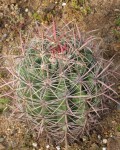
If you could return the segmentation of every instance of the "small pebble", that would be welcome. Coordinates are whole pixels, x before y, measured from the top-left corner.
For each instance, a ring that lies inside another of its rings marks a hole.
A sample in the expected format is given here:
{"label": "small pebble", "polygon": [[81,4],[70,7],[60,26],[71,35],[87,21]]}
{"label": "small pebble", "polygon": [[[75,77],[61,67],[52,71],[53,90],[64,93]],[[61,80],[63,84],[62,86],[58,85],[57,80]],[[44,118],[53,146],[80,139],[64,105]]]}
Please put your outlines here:
{"label": "small pebble", "polygon": [[82,139],[84,143],[87,139],[85,136],[84,136]]}
{"label": "small pebble", "polygon": [[51,147],[48,145],[45,147],[48,149]]}
{"label": "small pebble", "polygon": [[11,4],[10,6],[11,10],[14,10],[14,4]]}
{"label": "small pebble", "polygon": [[0,40],[1,41],[5,40],[7,38],[7,34],[3,34],[2,38]]}
{"label": "small pebble", "polygon": [[7,127],[7,131],[10,131],[12,129],[8,128]]}
{"label": "small pebble", "polygon": [[60,146],[57,146],[56,149],[59,150],[60,150]]}
{"label": "small pebble", "polygon": [[18,5],[15,5],[14,9],[17,10],[18,10]]}
{"label": "small pebble", "polygon": [[116,12],[120,12],[120,9],[115,9],[114,11]]}
{"label": "small pebble", "polygon": [[110,137],[113,137],[113,134],[110,134]]}
{"label": "small pebble", "polygon": [[28,8],[26,8],[25,10],[26,14],[28,12]]}
{"label": "small pebble", "polygon": [[107,150],[107,148],[105,147],[103,147],[102,150]]}
{"label": "small pebble", "polygon": [[64,2],[63,1],[62,6],[66,6],[66,3]]}
{"label": "small pebble", "polygon": [[120,86],[118,86],[118,90],[120,90]]}
{"label": "small pebble", "polygon": [[51,42],[52,45],[56,43],[55,42]]}
{"label": "small pebble", "polygon": [[107,139],[103,139],[103,143],[106,144],[107,144]]}
{"label": "small pebble", "polygon": [[37,143],[32,143],[33,148],[34,147],[37,147]]}
{"label": "small pebble", "polygon": [[5,28],[6,28],[10,25],[7,24],[5,24]]}
{"label": "small pebble", "polygon": [[101,138],[101,136],[99,134],[98,137],[99,141]]}

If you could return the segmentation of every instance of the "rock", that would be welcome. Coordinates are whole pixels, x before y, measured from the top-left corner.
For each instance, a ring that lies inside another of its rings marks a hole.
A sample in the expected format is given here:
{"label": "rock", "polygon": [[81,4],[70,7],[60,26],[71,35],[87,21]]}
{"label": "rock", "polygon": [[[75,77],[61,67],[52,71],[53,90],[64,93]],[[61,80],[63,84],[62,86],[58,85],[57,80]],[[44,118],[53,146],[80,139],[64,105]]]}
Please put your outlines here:
{"label": "rock", "polygon": [[120,12],[120,9],[114,9],[115,12]]}
{"label": "rock", "polygon": [[60,150],[60,146],[56,146],[56,149],[59,150]]}
{"label": "rock", "polygon": [[100,140],[101,139],[101,135],[98,135],[98,139]]}
{"label": "rock", "polygon": [[107,150],[107,148],[105,147],[103,147],[102,150]]}
{"label": "rock", "polygon": [[107,144],[107,139],[103,139],[103,144]]}
{"label": "rock", "polygon": [[37,147],[37,143],[35,142],[33,143],[32,144],[33,147]]}
{"label": "rock", "polygon": [[0,150],[5,150],[6,149],[1,143],[0,146]]}
{"label": "rock", "polygon": [[49,149],[51,147],[48,145],[46,145],[46,149]]}

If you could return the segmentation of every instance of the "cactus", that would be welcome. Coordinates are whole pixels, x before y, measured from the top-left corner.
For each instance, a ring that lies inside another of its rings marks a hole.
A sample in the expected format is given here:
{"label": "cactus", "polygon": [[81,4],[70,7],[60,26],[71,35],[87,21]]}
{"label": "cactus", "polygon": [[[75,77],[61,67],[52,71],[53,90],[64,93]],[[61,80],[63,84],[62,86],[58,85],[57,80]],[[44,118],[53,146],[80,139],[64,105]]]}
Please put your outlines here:
{"label": "cactus", "polygon": [[107,77],[109,73],[109,69],[110,63],[109,64],[102,58],[100,48],[99,50],[98,45],[97,38],[89,35],[81,34],[77,26],[71,29],[68,24],[62,28],[56,28],[55,22],[52,27],[46,30],[41,34],[37,38],[37,36],[31,40],[29,45],[26,47],[25,51],[24,56],[21,61],[17,64],[16,69],[17,77],[18,81],[16,87],[17,102],[20,106],[19,108],[22,114],[23,112],[29,121],[34,125],[34,129],[38,132],[38,135],[45,133],[47,136],[45,137],[52,137],[53,142],[60,143],[65,142],[66,146],[76,140],[85,133],[92,123],[96,121],[104,111],[107,107],[106,101],[113,100],[111,96],[115,93],[108,81]]}

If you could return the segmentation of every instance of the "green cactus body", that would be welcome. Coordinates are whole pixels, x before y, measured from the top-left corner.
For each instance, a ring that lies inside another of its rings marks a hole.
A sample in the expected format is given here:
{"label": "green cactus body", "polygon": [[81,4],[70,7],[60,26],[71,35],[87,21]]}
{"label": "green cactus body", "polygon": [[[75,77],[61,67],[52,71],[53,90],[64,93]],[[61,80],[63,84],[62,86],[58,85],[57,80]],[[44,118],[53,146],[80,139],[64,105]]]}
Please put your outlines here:
{"label": "green cactus body", "polygon": [[[25,101],[25,112],[32,117],[34,123],[40,124],[43,128],[47,133],[54,136],[56,141],[62,138],[69,142],[69,138],[75,139],[79,135],[81,128],[85,127],[86,120],[89,118],[87,114],[90,116],[96,114],[97,110],[96,108],[99,108],[101,104],[100,102],[102,93],[102,89],[107,87],[103,87],[97,80],[102,80],[102,77],[98,78],[98,74],[103,70],[101,66],[97,60],[94,56],[94,48],[88,43],[92,43],[92,38],[85,41],[84,37],[80,39],[75,34],[71,35],[73,31],[65,32],[65,37],[60,32],[56,34],[46,33],[48,38],[38,38],[33,40],[31,45],[26,50],[25,56],[22,61],[18,64],[16,68],[19,79],[17,86],[17,95],[21,102]],[[56,37],[60,40],[57,41]],[[35,117],[37,119],[34,121]]]}
{"label": "green cactus body", "polygon": [[[26,111],[31,115],[36,116],[39,114],[43,118],[47,118],[44,121],[44,126],[48,126],[53,123],[53,127],[58,127],[65,132],[70,128],[65,125],[69,123],[74,126],[83,126],[85,119],[85,114],[87,106],[85,102],[89,96],[86,90],[82,84],[80,77],[86,73],[91,66],[94,61],[93,58],[92,53],[88,50],[85,51],[84,49],[80,51],[76,51],[79,46],[79,41],[76,41],[76,47],[75,52],[71,50],[69,53],[65,52],[62,54],[54,54],[58,57],[53,56],[49,51],[44,51],[43,56],[39,56],[41,52],[33,49],[26,51],[25,57],[23,61],[17,67],[19,71],[20,78],[20,82],[18,91],[18,95],[26,100],[27,106]],[[86,81],[93,90],[95,90],[95,88],[91,81],[92,79],[92,74],[90,71],[85,78]],[[74,46],[72,41],[74,40],[70,39],[71,45]],[[39,43],[43,43],[40,40]],[[64,43],[62,40],[62,44]],[[49,41],[48,44],[49,46]],[[52,124],[51,127],[52,129]]]}

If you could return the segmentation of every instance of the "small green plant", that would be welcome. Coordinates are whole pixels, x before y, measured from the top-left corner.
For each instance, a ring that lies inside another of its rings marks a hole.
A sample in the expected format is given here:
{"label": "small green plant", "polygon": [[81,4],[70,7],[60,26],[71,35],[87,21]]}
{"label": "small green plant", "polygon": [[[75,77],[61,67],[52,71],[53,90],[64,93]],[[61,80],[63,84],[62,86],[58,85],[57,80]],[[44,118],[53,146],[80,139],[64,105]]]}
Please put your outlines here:
{"label": "small green plant", "polygon": [[120,132],[120,124],[117,128],[117,131]]}
{"label": "small green plant", "polygon": [[8,104],[10,101],[8,98],[0,98],[0,113],[1,113],[6,109]]}
{"label": "small green plant", "polygon": [[9,103],[9,99],[5,98],[0,98],[0,104],[8,104]]}
{"label": "small green plant", "polygon": [[38,21],[41,21],[42,20],[40,14],[39,15],[36,11],[34,14],[33,12],[33,18]]}
{"label": "small green plant", "polygon": [[72,24],[67,24],[61,28],[57,28],[54,22],[53,26],[45,29],[43,33],[38,31],[39,35],[32,39],[28,45],[22,49],[24,53],[23,54],[21,60],[17,65],[15,69],[12,74],[14,77],[14,81],[18,81],[14,84],[16,99],[15,110],[20,113],[23,119],[30,121],[33,126],[34,130],[37,131],[39,137],[45,135],[47,139],[53,142],[57,143],[61,143],[65,142],[66,148],[67,150],[67,145],[79,139],[83,135],[89,131],[91,126],[95,125],[100,117],[108,108],[111,99],[113,101],[112,95],[117,93],[112,89],[112,85],[108,79],[110,71],[109,68],[112,62],[111,60],[108,62],[102,58],[101,52],[97,43],[98,38],[86,34],[82,34],[76,25]]}
{"label": "small green plant", "polygon": [[70,3],[73,9],[80,11],[83,15],[87,15],[87,14],[91,13],[91,9],[90,6],[86,5],[85,6],[85,1],[83,0],[84,1],[72,0]]}
{"label": "small green plant", "polygon": [[83,0],[71,0],[71,2],[70,2],[72,7],[74,8],[72,9],[81,9],[79,8],[85,4],[85,1]]}
{"label": "small green plant", "polygon": [[116,29],[112,30],[112,32],[114,35],[116,39],[120,40],[120,31]]}
{"label": "small green plant", "polygon": [[115,24],[118,26],[120,26],[120,17],[119,17],[115,20]]}
{"label": "small green plant", "polygon": [[71,2],[71,6],[75,9],[80,9],[80,5],[79,7],[78,2],[77,0],[72,0]]}

